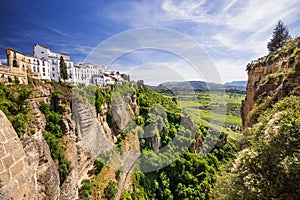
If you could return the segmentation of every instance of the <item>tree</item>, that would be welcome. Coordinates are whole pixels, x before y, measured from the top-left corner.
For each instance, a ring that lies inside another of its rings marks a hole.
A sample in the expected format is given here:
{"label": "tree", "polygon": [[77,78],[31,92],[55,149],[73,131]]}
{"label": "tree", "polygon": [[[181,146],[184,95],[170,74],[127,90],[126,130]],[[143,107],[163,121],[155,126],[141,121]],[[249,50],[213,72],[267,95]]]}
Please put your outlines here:
{"label": "tree", "polygon": [[138,80],[137,82],[137,86],[140,88],[144,86],[144,81],[142,80]]}
{"label": "tree", "polygon": [[67,78],[68,79],[67,67],[64,61],[64,59],[61,55],[60,60],[60,78],[64,80],[64,82]]}
{"label": "tree", "polygon": [[267,47],[269,51],[269,52],[273,52],[278,50],[279,48],[283,47],[286,41],[287,40],[291,37],[287,28],[281,20],[279,20],[273,32],[273,38],[268,42]]}

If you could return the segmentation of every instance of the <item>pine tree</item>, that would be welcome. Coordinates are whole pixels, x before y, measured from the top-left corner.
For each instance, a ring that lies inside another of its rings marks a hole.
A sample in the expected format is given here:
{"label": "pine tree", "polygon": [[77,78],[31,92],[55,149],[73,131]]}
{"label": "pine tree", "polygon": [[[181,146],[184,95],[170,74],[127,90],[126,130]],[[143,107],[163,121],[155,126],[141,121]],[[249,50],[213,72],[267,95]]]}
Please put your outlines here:
{"label": "pine tree", "polygon": [[64,82],[67,78],[68,79],[67,67],[64,61],[64,59],[61,55],[60,60],[60,78],[64,80]]}
{"label": "pine tree", "polygon": [[287,39],[291,38],[291,37],[288,30],[284,24],[281,20],[279,20],[273,32],[273,38],[268,42],[267,47],[269,51],[269,52],[273,52],[278,50],[279,48],[283,47]]}

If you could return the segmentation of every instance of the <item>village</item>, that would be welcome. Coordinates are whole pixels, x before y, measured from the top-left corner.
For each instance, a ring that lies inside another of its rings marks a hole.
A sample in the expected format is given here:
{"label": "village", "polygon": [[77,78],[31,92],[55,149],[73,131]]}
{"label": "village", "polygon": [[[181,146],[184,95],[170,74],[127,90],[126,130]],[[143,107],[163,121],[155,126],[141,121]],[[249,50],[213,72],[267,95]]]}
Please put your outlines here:
{"label": "village", "polygon": [[[107,87],[111,85],[120,84],[125,81],[122,77],[121,72],[108,70],[106,66],[97,66],[90,63],[79,63],[75,64],[71,59],[69,55],[64,53],[53,52],[47,47],[35,43],[34,48],[34,55],[32,56],[10,48],[6,48],[7,62],[7,66],[0,64],[0,77],[6,81],[16,80],[22,84],[28,84],[28,77],[30,78],[42,80],[52,80],[58,82],[63,81],[72,85],[95,85],[101,87]],[[60,68],[60,63],[62,59],[66,66],[67,77],[64,81],[61,77]],[[129,77],[126,74],[125,77]]]}

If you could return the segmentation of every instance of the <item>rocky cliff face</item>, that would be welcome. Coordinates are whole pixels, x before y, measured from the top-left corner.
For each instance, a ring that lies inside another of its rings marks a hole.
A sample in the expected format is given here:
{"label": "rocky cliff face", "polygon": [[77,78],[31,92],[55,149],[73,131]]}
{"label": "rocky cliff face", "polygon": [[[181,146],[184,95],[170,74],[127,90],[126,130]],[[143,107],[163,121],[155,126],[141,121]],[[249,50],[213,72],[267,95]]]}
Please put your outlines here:
{"label": "rocky cliff face", "polygon": [[[78,192],[82,184],[82,179],[90,179],[94,161],[98,156],[113,149],[119,133],[124,128],[130,123],[133,116],[138,115],[138,107],[136,103],[136,97],[133,95],[124,97],[122,101],[109,104],[103,104],[101,114],[96,114],[95,106],[84,101],[78,102],[72,96],[72,92],[68,88],[52,83],[46,84],[38,83],[33,86],[34,96],[26,101],[31,109],[31,120],[28,124],[30,133],[24,134],[20,139],[5,115],[0,109],[0,199],[78,199]],[[62,118],[60,123],[63,133],[61,140],[65,154],[71,164],[72,170],[64,183],[60,183],[60,179],[58,171],[58,164],[52,159],[49,147],[43,136],[42,132],[46,126],[46,120],[44,114],[39,110],[39,105],[41,101],[51,104],[51,108],[60,112]],[[122,156],[115,156],[116,162],[120,164],[125,162],[132,157],[132,147],[139,153],[139,146],[138,137],[127,139]],[[131,180],[131,175],[123,173],[121,176],[122,183],[119,187],[120,195],[123,188],[128,188],[128,184]],[[52,94],[58,90],[62,91],[64,95],[53,100]],[[72,109],[76,111],[77,116],[74,116]],[[126,166],[128,171],[131,166]],[[110,115],[110,126],[108,121]],[[55,106],[52,101],[56,101]]]}
{"label": "rocky cliff face", "polygon": [[300,53],[299,49],[300,43],[296,41],[288,45],[291,45],[275,53],[269,55],[258,60],[254,61],[247,66],[248,73],[247,94],[245,99],[242,104],[241,114],[243,121],[243,128],[247,128],[256,122],[259,112],[260,107],[266,107],[261,109],[262,110],[272,105],[272,102],[275,102],[281,99],[287,95],[291,92],[295,92],[298,93],[300,89]]}
{"label": "rocky cliff face", "polygon": [[30,137],[26,137],[21,140],[18,137],[11,124],[2,111],[0,111],[0,145],[1,153],[0,170],[1,168],[0,176],[3,186],[1,189],[1,195],[2,199],[57,199],[59,196],[59,176],[55,164],[50,155],[49,147],[40,133],[35,134]]}

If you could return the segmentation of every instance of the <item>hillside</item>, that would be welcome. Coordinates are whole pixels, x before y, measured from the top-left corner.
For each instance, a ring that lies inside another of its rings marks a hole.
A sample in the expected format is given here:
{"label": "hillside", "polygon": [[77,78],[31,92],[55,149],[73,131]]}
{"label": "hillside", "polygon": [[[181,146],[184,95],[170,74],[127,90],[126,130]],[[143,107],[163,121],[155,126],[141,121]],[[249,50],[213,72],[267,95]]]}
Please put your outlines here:
{"label": "hillside", "polygon": [[245,81],[238,81],[228,82],[223,85],[224,84],[219,84],[210,82],[198,81],[183,81],[181,82],[168,82],[162,83],[157,86],[148,86],[149,88],[160,89],[164,88],[175,89],[190,89],[209,90],[218,90],[226,88],[227,89],[236,89],[244,91],[246,90],[246,86],[247,82]]}
{"label": "hillside", "polygon": [[240,145],[240,150],[235,161],[224,170],[218,178],[214,193],[217,199],[300,199],[300,170],[300,153],[299,133],[300,129],[300,111],[299,107],[300,103],[300,38],[296,38],[288,41],[285,47],[258,60],[254,61],[247,66],[248,74],[247,95],[243,103],[242,112],[244,131],[244,136]]}
{"label": "hillside", "polygon": [[[167,197],[175,199],[190,198],[206,198],[215,181],[215,177],[220,167],[234,156],[235,146],[226,138],[228,134],[203,124],[194,123],[192,119],[182,111],[179,104],[170,97],[165,96],[145,87],[137,88],[131,87],[127,84],[112,88],[100,89],[93,86],[73,88],[67,85],[51,82],[46,82],[30,79],[28,85],[23,85],[16,81],[9,83],[0,83],[1,153],[1,166],[0,170],[1,188],[0,192],[1,198],[8,199],[119,199],[143,199],[156,198],[163,199]],[[202,152],[211,150],[207,157],[201,156]],[[21,187],[23,192],[16,192]]]}
{"label": "hillside", "polygon": [[225,88],[232,89],[239,89],[244,91],[246,90],[247,82],[248,81],[234,81],[230,82],[226,82],[224,85]]}

